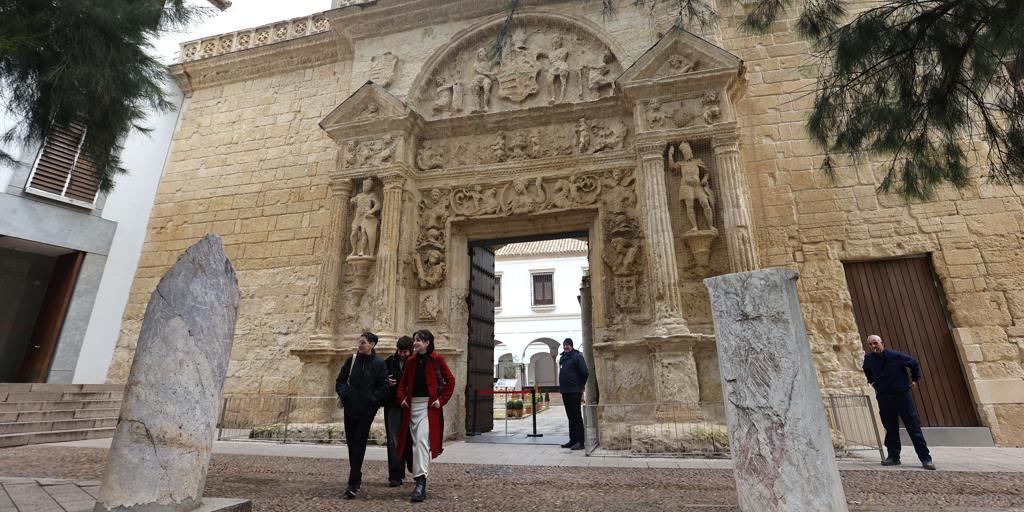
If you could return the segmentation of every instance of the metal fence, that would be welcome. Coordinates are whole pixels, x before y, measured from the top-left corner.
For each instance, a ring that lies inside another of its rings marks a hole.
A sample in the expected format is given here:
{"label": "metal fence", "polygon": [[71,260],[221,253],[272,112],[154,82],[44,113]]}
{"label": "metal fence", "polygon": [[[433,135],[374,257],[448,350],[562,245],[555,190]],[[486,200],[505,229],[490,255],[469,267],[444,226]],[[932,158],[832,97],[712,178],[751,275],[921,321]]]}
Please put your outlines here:
{"label": "metal fence", "polygon": [[[601,404],[584,406],[585,440],[586,453],[590,456],[672,457],[729,457],[729,443],[723,403],[647,403],[643,404]],[[882,455],[881,441],[871,401],[867,395],[830,395],[823,398],[823,404],[832,434],[833,445],[839,457],[855,451],[877,451]]]}
{"label": "metal fence", "polygon": [[[224,397],[218,423],[218,440],[249,441],[266,441],[286,443],[345,443],[345,437],[342,411],[338,406],[336,397],[257,396],[253,397]],[[384,445],[386,438],[382,421],[384,416],[380,414],[371,429],[370,442]]]}

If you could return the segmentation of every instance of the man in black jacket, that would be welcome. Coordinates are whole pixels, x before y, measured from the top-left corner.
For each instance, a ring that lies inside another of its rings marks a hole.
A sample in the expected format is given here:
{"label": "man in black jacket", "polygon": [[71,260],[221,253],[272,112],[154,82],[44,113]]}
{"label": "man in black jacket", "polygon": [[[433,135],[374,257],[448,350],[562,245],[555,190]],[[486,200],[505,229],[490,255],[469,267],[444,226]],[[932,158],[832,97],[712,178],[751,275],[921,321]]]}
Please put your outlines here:
{"label": "man in black jacket", "polygon": [[884,443],[888,452],[888,456],[881,464],[885,466],[900,465],[901,442],[899,432],[899,422],[901,418],[923,468],[931,470],[936,469],[922,432],[918,415],[911,392],[916,387],[921,378],[920,366],[917,360],[906,354],[887,348],[879,335],[869,335],[867,341],[869,352],[865,355],[863,369],[868,382],[875,388],[880,418],[886,431]]}
{"label": "man in black jacket", "polygon": [[359,339],[357,352],[345,362],[336,380],[336,391],[340,397],[344,413],[344,426],[350,464],[350,473],[345,496],[348,500],[355,498],[361,486],[362,478],[361,471],[366,449],[371,425],[379,407],[385,400],[387,393],[387,368],[384,360],[375,354],[374,348],[378,340],[377,336],[370,332],[364,332]]}
{"label": "man in black jacket", "polygon": [[559,390],[561,394],[569,423],[570,439],[560,447],[579,450],[584,448],[584,426],[581,412],[582,396],[589,374],[587,364],[581,352],[573,349],[573,342],[572,338],[566,338],[563,343],[563,351],[559,359]]}
{"label": "man in black jacket", "polygon": [[400,486],[404,478],[406,468],[412,473],[412,443],[407,444],[405,454],[397,454],[397,448],[398,438],[402,422],[404,410],[396,400],[397,384],[401,379],[405,363],[411,355],[413,346],[412,339],[408,336],[402,336],[397,341],[395,354],[385,360],[388,372],[388,391],[384,406],[384,415],[387,440],[388,460],[389,486],[394,487]]}

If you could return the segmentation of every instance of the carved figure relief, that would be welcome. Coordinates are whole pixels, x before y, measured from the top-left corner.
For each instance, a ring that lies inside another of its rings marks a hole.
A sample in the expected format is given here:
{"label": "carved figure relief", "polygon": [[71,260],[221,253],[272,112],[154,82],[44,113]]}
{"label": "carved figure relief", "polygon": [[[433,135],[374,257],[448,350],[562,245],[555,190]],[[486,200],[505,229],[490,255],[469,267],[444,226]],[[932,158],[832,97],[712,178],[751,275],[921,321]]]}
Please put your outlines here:
{"label": "carved figure relief", "polygon": [[436,290],[429,290],[427,291],[421,291],[420,295],[418,311],[419,320],[432,321],[436,320],[440,307],[438,293]]}
{"label": "carved figure relief", "polygon": [[369,75],[370,80],[384,88],[388,88],[391,84],[395,75],[399,61],[398,57],[389,52],[371,57]]}
{"label": "carved figure relief", "polygon": [[544,202],[546,194],[543,188],[542,179],[539,176],[533,184],[529,183],[527,179],[523,178],[516,179],[504,187],[502,194],[501,193],[502,201],[503,211],[514,214],[528,213]]}
{"label": "carved figure relief", "polygon": [[703,109],[702,114],[702,118],[705,124],[709,125],[713,124],[721,117],[720,102],[718,93],[714,91],[705,91],[702,95],[702,103]]}
{"label": "carved figure relief", "polygon": [[373,190],[373,181],[369,178],[365,178],[362,184],[362,191],[349,200],[354,207],[350,235],[350,242],[352,249],[349,257],[375,256],[379,222],[378,216],[382,205]]}
{"label": "carved figure relief", "polygon": [[701,66],[701,62],[693,56],[692,52],[684,51],[684,52],[675,54],[668,58],[662,66],[658,70],[655,75],[658,77],[681,75],[699,70]]}
{"label": "carved figure relief", "polygon": [[353,168],[380,166],[392,164],[397,151],[398,138],[393,135],[388,134],[377,140],[349,141],[343,143],[341,160],[342,168]]}
{"label": "carved figure relief", "polygon": [[416,159],[417,166],[422,170],[494,164],[504,162],[562,156],[596,154],[606,151],[620,150],[624,148],[629,137],[629,128],[622,119],[610,119],[590,122],[582,117],[577,123],[544,126],[538,128],[509,131],[499,131],[491,138],[476,136],[466,136],[420,141]]}
{"label": "carved figure relief", "polygon": [[714,201],[709,182],[709,171],[701,159],[694,157],[691,146],[686,142],[681,142],[678,148],[670,147],[668,156],[670,169],[680,175],[679,196],[690,224],[690,231],[696,231],[700,228],[697,221],[696,206],[701,206],[707,230],[714,230]]}
{"label": "carved figure relief", "polygon": [[416,275],[419,287],[423,289],[430,289],[439,287],[443,282],[445,271],[444,255],[439,250],[431,248],[420,252],[414,259]]}
{"label": "carved figure relief", "polygon": [[419,204],[420,218],[420,231],[416,242],[417,252],[411,255],[414,271],[418,286],[422,289],[432,289],[441,286],[444,280],[446,268],[444,250],[446,246],[446,229],[449,212],[448,208],[449,200],[448,191],[441,189],[433,189],[428,192],[424,192]]}
{"label": "carved figure relief", "polygon": [[[614,79],[622,72],[622,65],[608,47],[594,35],[571,23],[525,16],[513,28],[497,58],[489,58],[488,46],[497,38],[497,26],[487,29],[461,41],[446,54],[433,69],[428,69],[410,96],[417,112],[430,112],[434,118],[526,108],[602,98],[612,93]],[[466,103],[465,109],[444,106]]]}
{"label": "carved figure relief", "polygon": [[655,98],[648,101],[645,111],[645,118],[649,129],[661,129],[665,127],[666,116],[661,107],[661,99]]}
{"label": "carved figure relief", "polygon": [[643,299],[639,292],[640,284],[640,273],[643,267],[642,260],[643,256],[642,239],[639,223],[636,218],[621,212],[609,212],[604,218],[604,227],[606,238],[604,259],[612,273],[614,285],[612,291],[614,302],[620,311],[635,312],[640,310]]}

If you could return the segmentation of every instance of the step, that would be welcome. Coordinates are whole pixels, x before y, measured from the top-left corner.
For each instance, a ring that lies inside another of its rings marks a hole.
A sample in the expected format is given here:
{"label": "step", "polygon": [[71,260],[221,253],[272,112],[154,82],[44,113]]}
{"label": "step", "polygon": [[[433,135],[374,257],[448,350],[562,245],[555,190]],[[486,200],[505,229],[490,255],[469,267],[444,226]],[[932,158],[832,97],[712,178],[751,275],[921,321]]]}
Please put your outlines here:
{"label": "step", "polygon": [[0,434],[32,433],[36,433],[56,431],[65,431],[98,428],[103,428],[116,426],[117,418],[90,418],[86,419],[78,419],[51,421],[32,421],[12,423],[4,423],[0,424]]}
{"label": "step", "polygon": [[0,448],[36,444],[75,441],[81,440],[113,437],[116,427],[109,427],[107,428],[97,428],[62,431],[34,433],[0,434]]}
{"label": "step", "polygon": [[109,400],[80,400],[58,401],[36,401],[14,402],[0,402],[0,413],[9,412],[36,411],[73,410],[90,409],[103,409],[112,408],[119,409],[122,401],[111,399]]}
{"label": "step", "polygon": [[59,400],[63,401],[94,400],[119,400],[123,399],[123,391],[99,391],[89,392],[81,391],[79,392],[67,392],[63,393]]}

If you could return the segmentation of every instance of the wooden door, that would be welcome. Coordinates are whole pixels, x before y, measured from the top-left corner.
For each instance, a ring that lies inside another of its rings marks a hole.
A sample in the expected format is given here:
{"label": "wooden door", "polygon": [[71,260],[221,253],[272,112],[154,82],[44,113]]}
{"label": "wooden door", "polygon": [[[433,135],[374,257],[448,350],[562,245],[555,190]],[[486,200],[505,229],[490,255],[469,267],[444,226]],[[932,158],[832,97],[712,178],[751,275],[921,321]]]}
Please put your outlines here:
{"label": "wooden door", "polygon": [[929,256],[888,260],[844,263],[847,282],[852,297],[854,314],[863,345],[870,334],[880,335],[887,347],[913,356],[921,363],[922,381],[913,393],[923,427],[973,427],[979,424],[953,340],[947,313],[941,294],[941,288],[935,277]]}
{"label": "wooden door", "polygon": [[470,283],[468,301],[469,316],[468,365],[466,391],[466,433],[481,433],[493,430],[493,395],[494,353],[494,311],[495,257],[494,252],[486,247],[478,246],[470,246]]}
{"label": "wooden door", "polygon": [[65,318],[85,255],[83,252],[75,252],[57,257],[52,277],[38,315],[28,348],[22,361],[18,382],[46,382],[53,356],[54,356]]}

